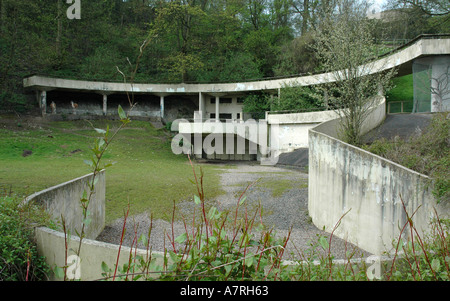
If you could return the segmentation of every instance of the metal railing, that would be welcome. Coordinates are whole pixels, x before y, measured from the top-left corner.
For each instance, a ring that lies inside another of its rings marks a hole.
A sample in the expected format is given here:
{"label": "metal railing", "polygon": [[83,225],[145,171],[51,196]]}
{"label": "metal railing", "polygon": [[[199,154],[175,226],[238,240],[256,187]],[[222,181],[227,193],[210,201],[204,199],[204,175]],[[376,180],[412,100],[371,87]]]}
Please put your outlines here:
{"label": "metal railing", "polygon": [[[390,114],[398,114],[407,113],[411,113],[412,110],[405,111],[405,104],[409,104],[411,101],[392,101],[387,103],[387,113]],[[400,104],[400,112],[399,112],[393,108],[392,104],[394,104],[394,107],[398,107],[397,104]]]}

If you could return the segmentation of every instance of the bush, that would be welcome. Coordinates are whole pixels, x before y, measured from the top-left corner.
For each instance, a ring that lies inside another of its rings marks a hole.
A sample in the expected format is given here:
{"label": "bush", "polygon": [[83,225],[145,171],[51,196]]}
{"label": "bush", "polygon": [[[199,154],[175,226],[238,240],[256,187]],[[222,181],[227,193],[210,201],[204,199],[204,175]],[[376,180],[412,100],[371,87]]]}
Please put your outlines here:
{"label": "bush", "polygon": [[255,119],[263,119],[265,116],[265,112],[270,110],[270,96],[264,93],[252,93],[254,94],[250,94],[244,98],[243,108],[243,112],[248,113],[250,113],[252,118]]}
{"label": "bush", "polygon": [[275,102],[272,107],[272,110],[277,111],[283,111],[304,112],[322,109],[322,110],[326,109],[323,103],[323,96],[312,87],[292,86],[286,86],[281,89],[280,94],[280,100]]}
{"label": "bush", "polygon": [[8,92],[3,92],[1,93],[0,94],[0,105],[2,109],[2,110],[9,111],[15,111],[19,113],[23,113],[30,109],[32,106],[27,100],[25,96],[25,95]]}
{"label": "bush", "polygon": [[391,140],[381,139],[369,145],[364,146],[365,149],[418,172],[427,175],[433,179],[433,193],[438,201],[450,200],[450,122],[445,113],[437,113],[432,119],[429,125],[421,135],[410,137],[409,140],[404,140],[397,137]]}
{"label": "bush", "polygon": [[0,197],[0,281],[7,281],[45,280],[49,269],[43,258],[38,255],[36,247],[32,239],[33,235],[33,228],[29,226],[30,206],[19,207],[19,198],[9,197]]}

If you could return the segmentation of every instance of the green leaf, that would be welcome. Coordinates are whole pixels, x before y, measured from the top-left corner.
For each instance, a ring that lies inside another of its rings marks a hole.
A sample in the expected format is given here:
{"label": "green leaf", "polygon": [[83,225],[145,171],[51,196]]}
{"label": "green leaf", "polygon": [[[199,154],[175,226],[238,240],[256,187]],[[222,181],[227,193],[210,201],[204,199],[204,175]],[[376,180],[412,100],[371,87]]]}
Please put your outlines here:
{"label": "green leaf", "polygon": [[179,262],[181,258],[174,252],[173,251],[169,251],[169,255],[171,260],[175,263],[178,263]]}
{"label": "green leaf", "polygon": [[84,160],[84,163],[91,167],[95,166],[94,165],[92,161],[93,160]]}
{"label": "green leaf", "polygon": [[118,113],[121,120],[127,119],[126,113],[125,112],[121,106],[120,104],[118,107]]}
{"label": "green leaf", "polygon": [[101,134],[105,134],[107,132],[105,130],[97,128],[95,128],[96,131]]}
{"label": "green leaf", "polygon": [[138,241],[142,242],[142,244],[146,245],[148,241],[146,236],[143,234],[142,233]]}
{"label": "green leaf", "polygon": [[440,267],[440,262],[438,258],[434,258],[431,263],[431,265],[432,269],[436,272],[439,271]]}
{"label": "green leaf", "polygon": [[252,266],[253,262],[254,255],[251,253],[249,253],[249,256],[245,259],[245,263],[248,268]]}
{"label": "green leaf", "polygon": [[87,227],[92,221],[92,219],[91,218],[87,218],[83,220],[83,222]]}
{"label": "green leaf", "polygon": [[108,266],[104,261],[102,261],[101,268],[103,272],[107,273],[111,271],[111,270]]}
{"label": "green leaf", "polygon": [[180,235],[176,238],[175,237],[175,242],[179,243],[181,244],[185,242],[187,238],[187,234],[185,233],[184,233]]}
{"label": "green leaf", "polygon": [[326,237],[322,236],[319,239],[319,243],[322,247],[323,248],[326,250],[329,248],[329,245],[327,240]]}
{"label": "green leaf", "polygon": [[55,276],[55,277],[59,279],[64,277],[64,272],[63,268],[56,266],[55,265],[54,271],[53,269]]}
{"label": "green leaf", "polygon": [[209,212],[208,214],[208,218],[211,220],[215,218],[216,217],[216,213],[217,209],[215,207],[211,207]]}
{"label": "green leaf", "polygon": [[196,195],[194,195],[194,200],[195,204],[199,205],[201,202],[200,198]]}
{"label": "green leaf", "polygon": [[228,276],[230,273],[232,269],[232,266],[231,265],[228,265],[224,266],[226,274],[225,272],[225,276]]}
{"label": "green leaf", "polygon": [[98,148],[100,149],[105,144],[105,140],[103,138],[99,138],[101,139],[98,139]]}

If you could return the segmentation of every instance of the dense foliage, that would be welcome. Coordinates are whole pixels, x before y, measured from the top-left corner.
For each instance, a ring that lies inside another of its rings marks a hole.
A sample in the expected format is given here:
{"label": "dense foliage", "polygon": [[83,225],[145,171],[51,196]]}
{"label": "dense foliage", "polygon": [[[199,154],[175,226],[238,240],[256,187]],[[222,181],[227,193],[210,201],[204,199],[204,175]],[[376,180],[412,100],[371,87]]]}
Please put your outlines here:
{"label": "dense foliage", "polygon": [[[165,0],[115,0],[93,1],[81,0],[80,19],[69,19],[66,14],[71,5],[62,0],[0,0],[0,104],[2,109],[13,109],[19,112],[29,109],[22,87],[22,77],[36,73],[71,78],[118,81],[123,80],[116,66],[126,74],[135,64],[139,48],[146,39],[148,43],[136,74],[136,81],[157,82],[208,82],[245,80],[276,76],[283,76],[316,71],[319,67],[309,46],[314,43],[314,31],[328,12],[335,10],[338,1],[282,0]],[[396,15],[395,21],[379,23],[374,34],[378,41],[394,39],[410,39],[422,33],[444,32],[448,26],[448,14],[431,14],[426,11],[397,0],[392,2],[401,8],[404,13]]]}
{"label": "dense foliage", "polygon": [[0,196],[0,281],[45,280],[49,270],[44,260],[44,258],[38,255],[37,250],[32,238],[34,230],[30,225],[30,221],[35,218],[29,215],[39,212],[29,206],[19,206],[20,202],[18,198],[7,196]]}

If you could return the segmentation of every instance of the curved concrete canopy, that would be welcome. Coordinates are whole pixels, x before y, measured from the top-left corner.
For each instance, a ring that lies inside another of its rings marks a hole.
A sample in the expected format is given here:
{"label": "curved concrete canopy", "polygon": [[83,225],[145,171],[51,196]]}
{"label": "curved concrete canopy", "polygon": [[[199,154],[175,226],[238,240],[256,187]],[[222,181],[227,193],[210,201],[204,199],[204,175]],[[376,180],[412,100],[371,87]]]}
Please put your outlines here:
{"label": "curved concrete canopy", "polygon": [[[140,83],[138,84],[77,80],[54,78],[36,75],[25,78],[23,82],[24,88],[44,91],[59,90],[94,92],[102,94],[121,93],[128,92],[154,94],[156,95],[191,94],[205,93],[214,95],[260,91],[275,92],[279,89],[287,85],[299,85],[304,86],[320,84],[335,81],[333,72],[319,74],[285,78],[275,79],[268,79],[256,81],[230,83],[166,84]],[[412,72],[411,66],[414,59],[429,56],[447,55],[450,54],[450,35],[424,35],[417,38],[406,45],[387,55],[381,57],[377,60],[368,64],[370,67],[368,73],[375,73],[390,69],[395,67],[399,68],[399,74],[407,74]],[[368,66],[360,66],[363,68]]]}

